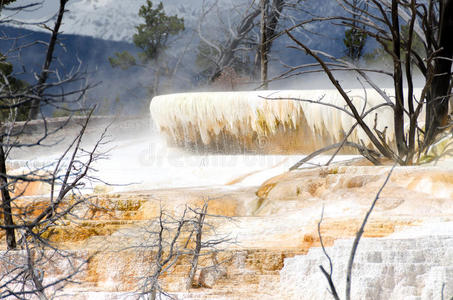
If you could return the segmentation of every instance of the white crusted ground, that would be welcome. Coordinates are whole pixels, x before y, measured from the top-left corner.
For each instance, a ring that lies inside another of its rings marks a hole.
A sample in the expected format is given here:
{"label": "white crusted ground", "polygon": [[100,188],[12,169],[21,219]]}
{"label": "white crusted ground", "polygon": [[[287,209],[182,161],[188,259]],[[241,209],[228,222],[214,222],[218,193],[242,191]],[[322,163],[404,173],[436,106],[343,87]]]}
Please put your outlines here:
{"label": "white crusted ground", "polygon": [[[406,232],[400,232],[387,238],[371,239],[367,238],[362,240],[359,246],[353,269],[352,280],[352,299],[418,299],[422,300],[442,299],[442,288],[444,293],[444,299],[450,299],[453,295],[453,234],[453,222],[445,223],[429,224],[425,226],[411,228]],[[327,281],[320,271],[320,264],[329,271],[329,264],[321,248],[312,248],[307,255],[285,259],[285,265],[281,272],[281,289],[282,297],[286,299],[333,299],[329,293]],[[328,247],[327,251],[333,262],[333,276],[340,297],[344,298],[346,267],[352,244],[352,239],[336,241],[333,247]],[[411,237],[416,231],[422,232],[416,237]]]}

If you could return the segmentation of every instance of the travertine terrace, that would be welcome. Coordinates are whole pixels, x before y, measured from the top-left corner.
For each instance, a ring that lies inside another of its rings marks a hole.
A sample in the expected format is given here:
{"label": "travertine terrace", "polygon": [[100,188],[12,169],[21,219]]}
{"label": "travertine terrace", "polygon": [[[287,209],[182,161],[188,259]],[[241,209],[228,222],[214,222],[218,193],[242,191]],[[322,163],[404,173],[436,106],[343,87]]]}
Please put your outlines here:
{"label": "travertine terrace", "polygon": [[[161,205],[176,216],[185,205],[196,207],[209,200],[209,214],[228,216],[226,220],[211,218],[218,234],[234,237],[234,242],[223,245],[217,259],[224,261],[222,276],[203,286],[185,290],[185,281],[189,268],[189,260],[184,256],[161,278],[164,289],[179,299],[329,299],[327,287],[318,266],[327,262],[319,246],[318,223],[324,210],[320,233],[334,264],[334,277],[341,293],[344,288],[344,267],[347,262],[351,241],[372,201],[392,166],[372,166],[364,159],[347,157],[326,167],[310,167],[289,172],[288,167],[298,160],[299,156],[271,156],[245,152],[229,154],[194,153],[160,145],[155,139],[148,143],[146,126],[150,120],[142,120],[132,130],[141,128],[143,135],[119,139],[110,159],[97,165],[100,175],[110,179],[127,178],[132,185],[111,187],[98,184],[85,192],[93,195],[92,206],[79,208],[76,213],[84,218],[63,220],[47,235],[51,242],[82,259],[90,258],[76,277],[78,283],[68,285],[57,295],[70,299],[132,299],[136,296],[138,279],[148,273],[152,252],[133,250],[141,243],[149,220],[158,217]],[[442,285],[445,296],[451,297],[453,292],[451,257],[453,220],[453,162],[445,159],[435,164],[410,167],[396,167],[368,223],[353,272],[353,299],[380,299],[384,297],[396,299],[440,299]],[[251,124],[252,117],[242,120],[251,127],[235,133],[239,135],[249,130],[255,132],[254,137],[271,135],[284,127],[297,128],[281,109],[268,107],[265,124],[280,122],[274,129],[266,125],[268,132],[259,132],[265,127],[255,128]],[[33,207],[37,212],[48,190],[42,185],[17,186],[17,191],[26,190],[15,210]],[[171,112],[164,112],[161,104],[154,101],[153,115],[160,111],[170,117],[166,123],[161,119],[156,126],[177,141],[186,129],[181,128],[182,119],[171,121]],[[65,264],[56,262],[45,271],[49,278],[57,276],[65,269]],[[313,135],[327,133],[328,123],[312,120]],[[215,139],[215,131],[200,129],[199,141],[209,143],[209,139]],[[219,132],[232,130],[220,119],[210,126]],[[10,168],[20,170],[20,163],[30,154],[24,153]],[[200,269],[209,266],[213,258],[209,256],[200,261]],[[339,137],[334,131],[323,143]],[[256,102],[251,106],[261,108],[266,104]],[[130,126],[118,126],[121,130],[130,131]],[[306,116],[309,109],[301,105]],[[200,121],[199,127],[209,126]],[[193,136],[189,131],[188,144]],[[194,281],[199,282],[200,271]],[[277,109],[281,115],[272,113]]]}

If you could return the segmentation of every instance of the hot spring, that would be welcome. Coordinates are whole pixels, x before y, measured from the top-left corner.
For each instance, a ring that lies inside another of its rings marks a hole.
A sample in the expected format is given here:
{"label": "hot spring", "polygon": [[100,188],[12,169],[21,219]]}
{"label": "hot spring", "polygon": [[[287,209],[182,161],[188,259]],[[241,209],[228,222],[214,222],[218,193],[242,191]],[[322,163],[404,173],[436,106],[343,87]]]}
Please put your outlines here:
{"label": "hot spring", "polygon": [[[88,193],[98,186],[107,187],[107,191],[142,190],[187,187],[215,187],[230,188],[258,186],[271,177],[285,172],[306,155],[317,149],[340,141],[355,123],[339,93],[333,90],[293,90],[285,91],[229,92],[207,93],[184,93],[158,96],[152,99],[150,106],[152,129],[145,128],[149,120],[136,121],[136,126],[130,125],[126,134],[114,136],[106,148],[108,152],[106,159],[97,161],[94,166],[96,172],[91,175],[102,180],[85,183]],[[364,118],[368,125],[382,131],[386,128],[388,143],[393,144],[393,119],[391,107],[381,107]],[[360,112],[365,111],[374,106],[384,103],[384,99],[373,90],[348,90],[349,94]],[[23,173],[30,161],[52,168],[52,161],[56,161],[59,154],[46,152],[36,158],[36,153],[18,155],[13,168]],[[369,145],[368,138],[360,128],[355,128],[348,140]],[[345,149],[335,160],[345,160],[358,155],[353,149]],[[312,164],[323,164],[329,160],[329,154],[313,159]],[[391,97],[394,90],[386,90]],[[97,137],[93,132],[91,140]],[[98,124],[94,127],[103,127]]]}

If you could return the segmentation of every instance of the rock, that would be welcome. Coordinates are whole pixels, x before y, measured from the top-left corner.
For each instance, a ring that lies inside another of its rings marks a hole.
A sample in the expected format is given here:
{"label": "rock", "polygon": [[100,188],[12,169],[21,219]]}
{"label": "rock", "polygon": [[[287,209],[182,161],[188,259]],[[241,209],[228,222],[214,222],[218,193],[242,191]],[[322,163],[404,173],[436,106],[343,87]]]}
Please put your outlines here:
{"label": "rock", "polygon": [[219,279],[224,278],[227,276],[226,268],[222,266],[210,266],[212,267],[207,267],[202,269],[199,276],[198,283],[200,286],[208,288],[212,288]]}

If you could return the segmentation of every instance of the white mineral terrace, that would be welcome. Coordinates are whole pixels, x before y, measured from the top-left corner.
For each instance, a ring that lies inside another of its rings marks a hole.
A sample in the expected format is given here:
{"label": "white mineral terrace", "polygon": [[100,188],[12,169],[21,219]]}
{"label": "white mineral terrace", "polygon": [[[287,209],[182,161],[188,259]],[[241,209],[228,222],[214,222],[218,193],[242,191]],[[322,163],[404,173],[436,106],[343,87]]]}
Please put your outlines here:
{"label": "white mineral terrace", "polygon": [[[157,96],[152,99],[150,106],[152,120],[170,142],[180,145],[195,144],[213,145],[218,148],[233,140],[239,141],[246,149],[254,149],[253,144],[257,144],[259,148],[263,142],[268,144],[270,152],[274,152],[279,143],[284,145],[282,152],[312,151],[322,146],[341,141],[344,136],[356,123],[344,99],[337,90],[286,90],[284,91],[222,92],[186,93]],[[391,143],[394,134],[392,107],[383,106],[367,114],[364,118],[367,125],[380,131],[386,130],[387,143]],[[354,89],[346,91],[361,115],[376,106],[385,104],[386,100],[374,89]],[[369,140],[363,130],[357,126],[349,137],[349,141],[369,144]],[[383,90],[390,98],[394,99],[394,89]],[[416,88],[415,99],[419,98],[421,90]]]}
{"label": "white mineral terrace", "polygon": [[[337,92],[330,90],[282,91],[177,94],[155,97],[150,106],[153,123],[161,132],[147,130],[148,119],[127,128],[127,134],[114,136],[113,141],[100,148],[108,153],[108,158],[94,163],[92,176],[100,180],[83,182],[82,192],[93,193],[106,210],[92,210],[83,226],[62,223],[60,237],[66,247],[81,257],[88,257],[93,250],[97,253],[79,274],[81,284],[71,285],[57,295],[59,299],[137,299],[135,283],[149,268],[138,253],[118,250],[143,244],[143,224],[158,215],[160,205],[164,202],[170,211],[177,212],[186,205],[194,205],[203,199],[211,200],[214,214],[232,217],[216,223],[216,234],[234,237],[234,243],[221,246],[235,258],[227,262],[227,277],[221,279],[211,288],[185,290],[186,265],[182,263],[163,279],[166,288],[179,299],[199,300],[204,299],[331,299],[325,279],[319,268],[321,264],[328,270],[328,261],[319,246],[317,225],[323,212],[321,232],[333,264],[333,276],[342,300],[345,288],[345,270],[354,236],[366,212],[389,172],[390,166],[368,166],[359,160],[318,168],[308,168],[287,172],[288,168],[304,157],[304,152],[341,139],[354,123],[348,113],[328,106],[346,107],[344,101]],[[370,218],[358,250],[352,276],[352,299],[443,299],[450,299],[453,294],[453,236],[453,161],[451,157],[428,165],[395,168]],[[55,149],[52,153],[46,149],[41,156],[33,152],[19,153],[7,168],[22,175],[31,169],[52,170],[59,156]],[[350,90],[350,94],[359,111],[384,103],[384,99],[372,90]],[[387,138],[393,135],[391,107],[377,109],[377,130],[383,130],[387,124]],[[27,202],[49,193],[48,185],[29,186]],[[59,263],[58,271],[46,274],[46,281],[63,274],[70,264]],[[368,140],[361,130],[356,130],[351,137],[351,141]],[[312,163],[324,164],[331,156],[318,156]],[[375,115],[371,114],[364,119],[370,127],[374,127]],[[449,137],[438,143],[442,149],[451,145]],[[351,159],[343,153],[336,160]],[[301,98],[323,103],[308,103]],[[117,129],[126,126],[120,122]],[[390,97],[394,91],[386,90]]]}
{"label": "white mineral terrace", "polygon": [[[453,267],[451,261],[453,254],[453,238],[449,235],[433,235],[415,238],[399,238],[363,239],[355,261],[352,283],[353,299],[368,299],[372,300],[385,299],[423,299],[440,300],[452,295],[453,287],[451,280],[453,273]],[[312,248],[307,255],[290,258],[285,260],[285,265],[280,274],[282,297],[286,299],[330,299],[329,288],[325,278],[318,267],[322,264],[329,271],[328,261],[321,248]],[[333,280],[338,284],[337,288],[340,295],[344,294],[346,266],[353,240],[337,240],[334,246],[326,249],[335,263],[333,269]],[[438,229],[447,226],[451,230],[451,223],[439,225]]]}

